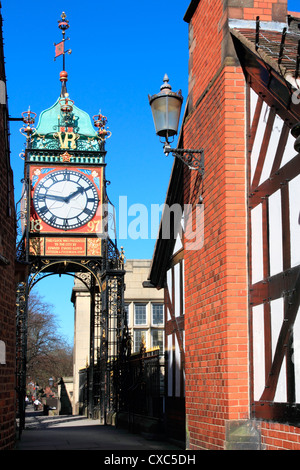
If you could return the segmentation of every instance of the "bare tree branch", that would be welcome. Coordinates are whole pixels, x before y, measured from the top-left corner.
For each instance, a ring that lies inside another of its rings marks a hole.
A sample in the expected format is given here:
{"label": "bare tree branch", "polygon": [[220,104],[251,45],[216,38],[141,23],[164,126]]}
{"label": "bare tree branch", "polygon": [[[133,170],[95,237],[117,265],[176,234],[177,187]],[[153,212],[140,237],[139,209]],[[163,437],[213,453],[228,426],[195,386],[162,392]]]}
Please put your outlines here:
{"label": "bare tree branch", "polygon": [[67,343],[65,338],[59,333],[59,328],[56,317],[53,312],[53,306],[45,301],[38,293],[31,293],[29,298],[28,311],[28,328],[27,351],[27,374],[30,380],[38,381],[40,386],[44,387],[48,384],[48,380],[50,376],[57,379],[65,375],[72,375],[72,349]]}

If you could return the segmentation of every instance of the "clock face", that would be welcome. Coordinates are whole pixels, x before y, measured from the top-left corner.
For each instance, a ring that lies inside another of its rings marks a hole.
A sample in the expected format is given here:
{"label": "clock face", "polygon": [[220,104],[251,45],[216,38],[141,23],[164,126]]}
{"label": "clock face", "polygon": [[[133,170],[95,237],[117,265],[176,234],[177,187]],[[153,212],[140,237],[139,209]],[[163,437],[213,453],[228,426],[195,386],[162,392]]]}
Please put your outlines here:
{"label": "clock face", "polygon": [[76,171],[65,169],[50,173],[39,182],[33,194],[33,202],[36,212],[42,220],[52,227],[64,230],[71,230],[82,226],[92,219],[96,212],[99,201],[97,191],[93,183],[84,175]]}

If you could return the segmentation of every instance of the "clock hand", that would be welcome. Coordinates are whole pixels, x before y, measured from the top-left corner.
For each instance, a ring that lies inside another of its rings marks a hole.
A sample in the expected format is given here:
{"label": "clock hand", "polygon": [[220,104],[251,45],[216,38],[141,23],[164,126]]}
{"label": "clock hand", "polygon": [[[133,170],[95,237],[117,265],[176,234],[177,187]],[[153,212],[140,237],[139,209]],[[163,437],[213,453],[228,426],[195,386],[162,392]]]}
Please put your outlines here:
{"label": "clock hand", "polygon": [[85,193],[85,189],[83,187],[79,187],[79,189],[78,189],[65,198],[65,199],[67,203],[73,198],[79,194],[83,194],[84,191]]}
{"label": "clock hand", "polygon": [[66,197],[61,196],[57,195],[54,195],[48,194],[44,197],[46,198],[55,200],[60,201],[66,202]]}

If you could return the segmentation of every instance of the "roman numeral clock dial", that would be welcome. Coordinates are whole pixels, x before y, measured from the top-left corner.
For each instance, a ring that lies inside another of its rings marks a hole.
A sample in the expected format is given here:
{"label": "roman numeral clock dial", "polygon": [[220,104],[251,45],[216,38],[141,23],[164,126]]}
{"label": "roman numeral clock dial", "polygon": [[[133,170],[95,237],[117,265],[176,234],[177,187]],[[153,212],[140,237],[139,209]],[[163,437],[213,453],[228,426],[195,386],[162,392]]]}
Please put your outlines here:
{"label": "roman numeral clock dial", "polygon": [[99,201],[96,188],[92,182],[84,175],[76,171],[64,169],[50,173],[43,178],[38,184],[33,195],[33,201],[34,207],[39,217],[46,223],[52,227],[64,230],[68,230],[75,229],[82,226],[92,219],[96,212]]}

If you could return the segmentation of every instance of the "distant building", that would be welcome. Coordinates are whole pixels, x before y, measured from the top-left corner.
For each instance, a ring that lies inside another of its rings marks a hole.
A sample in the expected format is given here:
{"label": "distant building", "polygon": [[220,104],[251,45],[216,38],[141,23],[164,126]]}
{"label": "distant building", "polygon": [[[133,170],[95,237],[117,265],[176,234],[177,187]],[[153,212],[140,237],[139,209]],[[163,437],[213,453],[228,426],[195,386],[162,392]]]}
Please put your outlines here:
{"label": "distant building", "polygon": [[[162,355],[164,351],[164,313],[163,292],[150,287],[143,286],[147,279],[150,267],[151,260],[144,260],[132,259],[125,262],[125,287],[124,298],[131,338],[131,344],[132,352],[138,352],[143,341],[147,350],[159,347]],[[73,379],[73,401],[72,406],[73,414],[79,414],[80,410],[80,402],[79,398],[80,390],[80,376],[79,371],[85,368],[89,363],[90,325],[90,296],[87,286],[77,278],[75,278],[71,299],[74,305],[74,356]]]}
{"label": "distant building", "polygon": [[163,354],[164,350],[164,314],[163,291],[158,291],[152,288],[143,287],[143,283],[146,281],[150,267],[151,260],[128,260],[125,267],[126,271],[125,280],[126,289],[125,290],[125,308],[127,312],[128,325],[132,341],[132,352],[137,352],[140,350],[141,342],[144,341],[147,350],[156,347],[160,347],[160,353]]}

